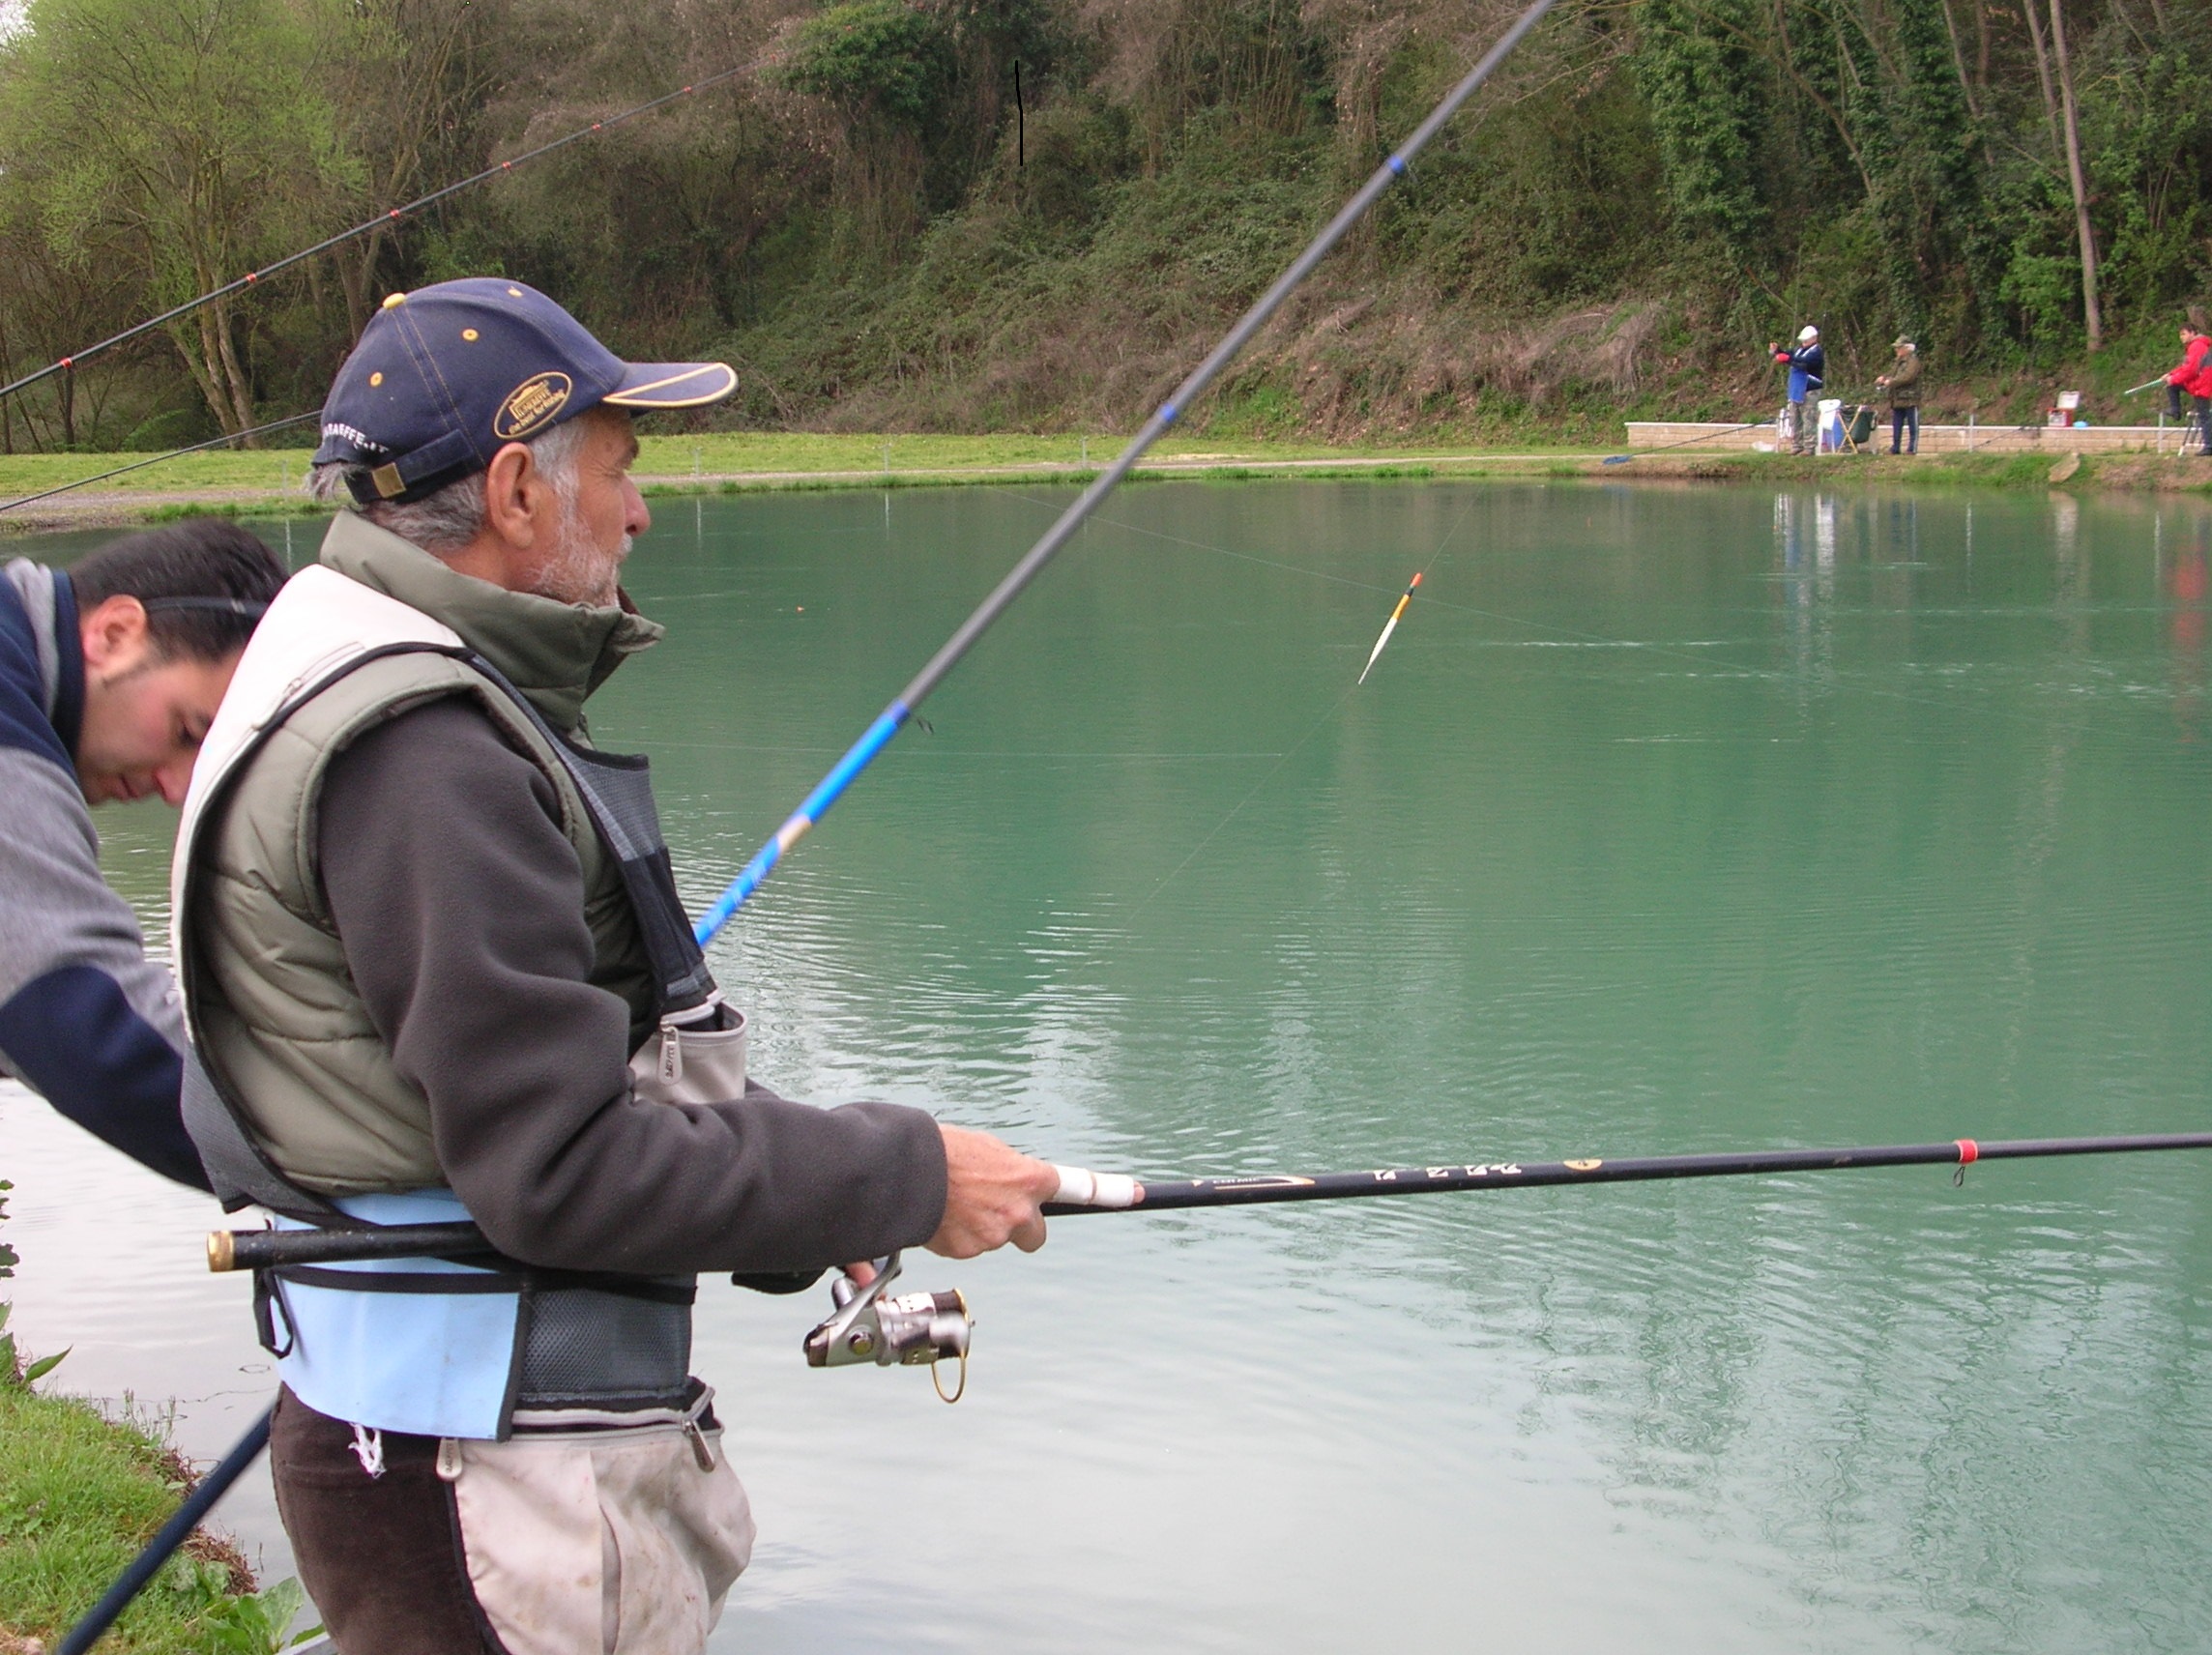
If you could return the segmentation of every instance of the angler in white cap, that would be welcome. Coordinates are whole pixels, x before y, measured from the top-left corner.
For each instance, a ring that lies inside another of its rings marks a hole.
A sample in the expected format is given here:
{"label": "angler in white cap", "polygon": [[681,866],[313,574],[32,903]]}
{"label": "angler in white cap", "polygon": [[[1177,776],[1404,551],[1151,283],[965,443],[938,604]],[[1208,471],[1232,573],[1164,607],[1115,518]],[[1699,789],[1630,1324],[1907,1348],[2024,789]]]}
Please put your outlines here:
{"label": "angler in white cap", "polygon": [[1811,452],[1814,434],[1804,407],[1809,395],[1823,388],[1824,358],[1818,328],[1809,324],[1800,330],[1795,347],[1786,347],[1770,341],[1766,350],[1773,361],[1789,368],[1788,399],[1780,418],[1780,437],[1795,454]]}

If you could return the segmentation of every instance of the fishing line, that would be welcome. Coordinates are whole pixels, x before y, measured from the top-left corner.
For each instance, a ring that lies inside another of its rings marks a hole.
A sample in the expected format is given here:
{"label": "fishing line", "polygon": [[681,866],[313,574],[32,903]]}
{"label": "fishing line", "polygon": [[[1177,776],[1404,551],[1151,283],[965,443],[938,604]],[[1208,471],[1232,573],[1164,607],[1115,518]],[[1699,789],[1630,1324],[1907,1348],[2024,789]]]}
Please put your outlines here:
{"label": "fishing line", "polygon": [[[1773,666],[1723,655],[1694,655],[1685,645],[1587,632],[1559,623],[1533,620],[1431,595],[1424,604],[1493,621],[1538,634],[1548,633],[1576,643],[1645,652],[1657,657],[1706,668],[1723,664],[1748,674],[1779,678],[1788,676]],[[1399,589],[1169,534],[1123,520],[1099,518],[1098,523],[1228,557],[1380,594]],[[2000,706],[1982,704],[1967,711],[2032,730],[2087,735],[2166,750],[2164,740],[2088,723],[2056,726]],[[1936,711],[1957,711],[1958,704],[1839,678],[1832,686],[1838,691],[1856,693]],[[2052,611],[2043,608],[2005,612],[2047,617]],[[1736,640],[1719,640],[1713,648],[1738,648]],[[1527,647],[1512,640],[1499,640],[1499,647]],[[2168,611],[2153,606],[2139,612],[2162,614]]]}
{"label": "fishing line", "polygon": [[11,510],[173,459],[294,426],[321,418],[316,410],[194,444],[0,504],[0,512]]}
{"label": "fishing line", "polygon": [[[1192,865],[1220,833],[1227,828],[1248,804],[1268,787],[1293,757],[1335,718],[1359,686],[1355,684],[1342,692],[1294,745],[1285,750],[1271,769],[1172,870],[1136,906],[1116,921],[1125,927],[1134,921],[1165,888]],[[1474,511],[1476,501],[1470,500],[1448,529],[1421,571],[1425,574],[1433,566]]]}
{"label": "fishing line", "polygon": [[377,229],[398,221],[480,183],[512,172],[515,168],[606,130],[619,126],[708,88],[738,77],[781,56],[771,52],[630,107],[416,198],[223,284],[1,387],[0,399],[60,373],[69,372],[85,360],[186,316],[218,300],[257,285],[271,276]]}
{"label": "fishing line", "polygon": [[881,713],[695,924],[695,936],[703,947],[725,926],[788,851],[800,842],[912,718],[922,702],[1062,548],[1154,443],[1190,408],[1386,189],[1405,176],[1414,159],[1554,6],[1555,0],[1535,0],[1395,152],[1387,159],[1142,426],[1109,467],[1091,482]]}
{"label": "fishing line", "polygon": [[[1207,542],[1198,541],[1125,520],[1096,517],[1091,520],[1101,527],[1111,527],[1197,549],[1204,549],[1229,558],[1353,587],[1363,591],[1385,594],[1396,589],[1390,587],[1302,566],[1295,565]],[[1053,503],[1009,490],[1009,497],[1049,509]]]}

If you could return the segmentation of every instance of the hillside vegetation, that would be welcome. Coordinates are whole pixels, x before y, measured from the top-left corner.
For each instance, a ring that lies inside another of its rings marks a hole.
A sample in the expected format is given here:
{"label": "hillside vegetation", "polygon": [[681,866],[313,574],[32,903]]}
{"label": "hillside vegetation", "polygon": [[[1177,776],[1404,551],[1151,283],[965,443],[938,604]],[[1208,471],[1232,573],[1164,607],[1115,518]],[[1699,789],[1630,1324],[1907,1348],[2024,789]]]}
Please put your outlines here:
{"label": "hillside vegetation", "polygon": [[[1498,0],[28,0],[0,48],[0,367],[17,374],[402,199],[722,68],[747,73],[368,235],[0,406],[7,449],[160,447],[308,409],[383,293],[457,274],[501,273],[545,287],[631,357],[726,356],[745,390],[713,423],[825,430],[1092,430],[1123,425],[1162,392],[1512,16]],[[1217,434],[1370,440],[1615,432],[1623,414],[1732,414],[1775,399],[1759,346],[1812,319],[1826,334],[1835,388],[1865,392],[1901,329],[1923,342],[1936,413],[2028,419],[2056,382],[2081,386],[2099,420],[2121,411],[2113,392],[2167,364],[2183,305],[2212,296],[2212,4],[2205,0],[1566,0],[1265,338],[1204,417]]]}

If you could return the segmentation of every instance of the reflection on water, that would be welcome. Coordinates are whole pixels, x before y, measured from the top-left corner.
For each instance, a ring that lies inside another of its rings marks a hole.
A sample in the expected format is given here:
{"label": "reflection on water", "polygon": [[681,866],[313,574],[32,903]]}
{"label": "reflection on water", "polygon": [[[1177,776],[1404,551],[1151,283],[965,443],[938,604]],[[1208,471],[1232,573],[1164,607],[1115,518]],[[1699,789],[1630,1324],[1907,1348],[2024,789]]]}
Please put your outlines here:
{"label": "reflection on water", "polygon": [[[1163,1174],[2197,1126],[2212,1048],[2203,632],[2212,517],[2197,504],[1907,493],[1310,483],[1131,489],[1013,613],[717,947],[716,969],[756,1017],[755,1067],[788,1091],[918,1101],[1062,1158]],[[2197,1649],[2212,1623],[2203,1512],[2212,1494],[2207,1162],[2174,1156],[1906,1173],[1543,1192],[1284,1211],[1064,1220],[1039,1259],[914,1264],[916,1286],[964,1286],[981,1314],[971,1399],[946,1410],[915,1375],[804,1370],[797,1341],[820,1307],[708,1290],[699,1339],[766,1536],[716,1648],[1345,1648],[1396,1640],[1514,1650]],[[637,595],[673,636],[594,704],[602,741],[651,750],[686,895],[702,905],[1044,523],[1062,497],[1012,489],[673,504],[633,563]],[[25,1101],[3,1101],[7,1170],[21,1184],[22,1320],[92,1389],[249,1397],[262,1380],[234,1286],[192,1277],[198,1205],[155,1196]],[[108,861],[152,913],[168,823],[145,810],[113,824]],[[1422,591],[1366,687],[1349,693],[1381,619],[1425,561]],[[187,1438],[213,1453],[233,1426],[194,1404]]]}

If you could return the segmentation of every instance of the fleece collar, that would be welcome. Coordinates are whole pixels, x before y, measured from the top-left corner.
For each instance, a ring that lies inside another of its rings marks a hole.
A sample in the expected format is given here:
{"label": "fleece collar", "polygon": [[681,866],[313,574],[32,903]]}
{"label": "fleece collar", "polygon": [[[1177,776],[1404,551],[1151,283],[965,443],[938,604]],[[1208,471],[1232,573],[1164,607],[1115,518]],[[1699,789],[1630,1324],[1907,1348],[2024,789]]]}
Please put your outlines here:
{"label": "fleece collar", "polygon": [[445,624],[509,680],[555,727],[567,734],[581,727],[584,702],[627,656],[652,646],[665,634],[662,626],[626,608],[577,606],[531,594],[513,592],[455,571],[427,552],[353,513],[341,512],[333,523],[319,555],[322,565]]}

